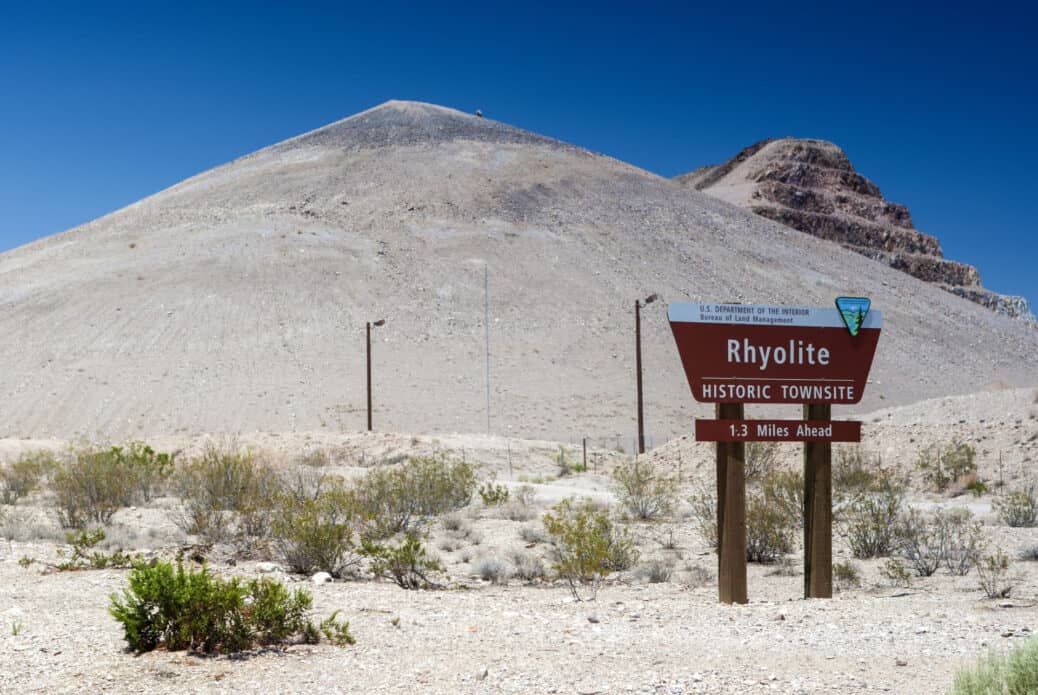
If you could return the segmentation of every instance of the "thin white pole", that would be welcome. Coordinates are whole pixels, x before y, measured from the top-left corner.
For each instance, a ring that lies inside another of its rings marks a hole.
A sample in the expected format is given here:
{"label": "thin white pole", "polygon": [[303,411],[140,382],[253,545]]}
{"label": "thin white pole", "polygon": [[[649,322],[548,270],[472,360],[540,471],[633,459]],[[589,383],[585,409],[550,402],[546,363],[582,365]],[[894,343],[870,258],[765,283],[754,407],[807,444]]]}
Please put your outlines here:
{"label": "thin white pole", "polygon": [[488,307],[489,303],[488,292],[488,268],[485,264],[484,283],[484,314],[485,336],[486,358],[486,401],[487,429],[488,435],[491,431],[490,418],[490,363],[489,340],[489,316]]}

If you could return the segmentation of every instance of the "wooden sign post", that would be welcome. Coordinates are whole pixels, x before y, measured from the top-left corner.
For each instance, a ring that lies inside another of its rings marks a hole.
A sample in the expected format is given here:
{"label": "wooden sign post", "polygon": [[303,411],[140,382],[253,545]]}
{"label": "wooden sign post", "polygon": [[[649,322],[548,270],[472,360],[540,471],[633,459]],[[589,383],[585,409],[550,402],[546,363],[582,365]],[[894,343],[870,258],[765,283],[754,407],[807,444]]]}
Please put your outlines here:
{"label": "wooden sign post", "polygon": [[[723,603],[744,603],[748,602],[747,587],[746,531],[745,518],[745,473],[744,442],[717,442],[717,516],[719,600]],[[743,420],[743,404],[718,403],[715,408],[718,420]]]}
{"label": "wooden sign post", "polygon": [[[861,400],[880,334],[882,318],[879,312],[869,312],[869,300],[853,298],[854,313],[836,301],[841,310],[799,307],[722,304],[670,304],[668,315],[679,352],[695,400],[716,403],[716,420],[696,420],[696,441],[715,441],[717,448],[717,509],[719,600],[724,603],[747,603],[744,443],[748,441],[795,441],[804,443],[804,598],[832,598],[832,529],[831,442],[836,441],[860,441],[861,422],[831,420],[831,404],[854,404]],[[745,420],[744,403],[802,404],[804,420]]]}

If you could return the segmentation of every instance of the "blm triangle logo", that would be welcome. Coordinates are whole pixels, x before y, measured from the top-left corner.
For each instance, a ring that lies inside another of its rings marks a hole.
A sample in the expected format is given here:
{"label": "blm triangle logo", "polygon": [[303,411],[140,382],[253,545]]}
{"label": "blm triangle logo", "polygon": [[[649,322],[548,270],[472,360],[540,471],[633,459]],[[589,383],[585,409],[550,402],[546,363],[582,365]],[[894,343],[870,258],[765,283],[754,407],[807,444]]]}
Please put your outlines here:
{"label": "blm triangle logo", "polygon": [[852,336],[857,336],[859,331],[862,326],[869,311],[871,303],[870,299],[861,297],[838,297],[835,301],[836,306],[848,330]]}

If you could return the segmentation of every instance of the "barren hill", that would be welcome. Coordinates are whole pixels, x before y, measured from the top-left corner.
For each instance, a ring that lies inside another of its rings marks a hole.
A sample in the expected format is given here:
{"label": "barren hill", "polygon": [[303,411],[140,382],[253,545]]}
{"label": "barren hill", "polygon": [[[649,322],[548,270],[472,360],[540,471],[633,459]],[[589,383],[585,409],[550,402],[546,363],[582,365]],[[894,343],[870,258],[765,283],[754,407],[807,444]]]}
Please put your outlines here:
{"label": "barren hill", "polygon": [[[1,437],[143,436],[244,430],[273,432],[358,430],[364,428],[364,322],[386,318],[373,332],[375,427],[395,431],[481,431],[485,429],[484,267],[488,268],[491,369],[491,429],[498,434],[559,439],[634,433],[633,300],[657,291],[665,301],[713,300],[829,305],[836,294],[867,294],[885,314],[886,325],[863,410],[978,390],[999,382],[1027,387],[1038,380],[1038,332],[826,240],[817,239],[621,162],[512,127],[432,105],[391,102],[218,167],[99,220],[0,255]],[[692,415],[710,410],[692,402],[660,303],[643,311],[647,433],[658,443],[690,428]]]}
{"label": "barren hill", "polygon": [[1035,321],[1024,298],[997,294],[982,287],[979,274],[973,266],[944,258],[938,239],[915,230],[908,208],[885,200],[876,185],[856,171],[844,152],[834,144],[820,140],[784,138],[762,141],[746,148],[724,164],[705,167],[675,178],[679,183],[711,194],[803,232],[841,243],[846,247],[1006,315]]}

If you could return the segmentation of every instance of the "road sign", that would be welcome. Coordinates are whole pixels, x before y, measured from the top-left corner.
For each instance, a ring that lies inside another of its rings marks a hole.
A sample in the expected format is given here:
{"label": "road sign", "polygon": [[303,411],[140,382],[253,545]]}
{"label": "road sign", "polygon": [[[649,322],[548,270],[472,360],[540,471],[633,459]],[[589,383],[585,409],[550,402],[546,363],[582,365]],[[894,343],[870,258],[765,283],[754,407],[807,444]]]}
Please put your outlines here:
{"label": "road sign", "polygon": [[861,421],[803,420],[722,420],[696,419],[695,424],[695,437],[696,441],[739,442],[757,441],[796,442],[808,441],[829,442],[861,442]]}
{"label": "road sign", "polygon": [[840,310],[808,307],[726,304],[675,304],[668,307],[668,316],[682,362],[695,399],[701,402],[728,403],[810,403],[855,404],[862,398],[880,334],[883,319],[880,312],[873,310],[863,316],[856,335],[852,335]]}

